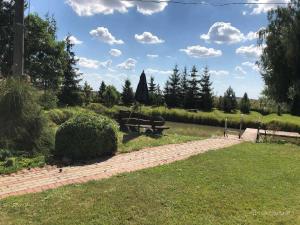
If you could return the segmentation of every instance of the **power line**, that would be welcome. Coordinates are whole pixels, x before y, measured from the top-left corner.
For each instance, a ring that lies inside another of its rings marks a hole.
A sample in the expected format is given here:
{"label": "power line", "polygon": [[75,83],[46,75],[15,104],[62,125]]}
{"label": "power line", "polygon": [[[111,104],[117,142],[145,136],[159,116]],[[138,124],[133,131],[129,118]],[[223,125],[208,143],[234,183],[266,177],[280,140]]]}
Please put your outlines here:
{"label": "power line", "polygon": [[133,2],[152,3],[158,3],[156,4],[165,3],[173,4],[190,5],[207,5],[219,7],[220,6],[240,5],[286,5],[291,4],[293,3],[281,2],[237,2],[219,3],[214,3],[203,1],[193,1],[185,2],[177,0],[121,0],[119,1],[126,2]]}

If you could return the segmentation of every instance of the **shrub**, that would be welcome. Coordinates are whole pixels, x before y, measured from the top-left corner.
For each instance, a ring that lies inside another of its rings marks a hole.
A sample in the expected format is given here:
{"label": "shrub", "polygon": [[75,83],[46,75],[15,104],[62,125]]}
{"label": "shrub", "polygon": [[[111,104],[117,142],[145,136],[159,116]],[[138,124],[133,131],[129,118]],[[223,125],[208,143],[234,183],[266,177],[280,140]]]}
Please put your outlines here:
{"label": "shrub", "polygon": [[11,151],[4,149],[0,149],[0,161],[3,161],[7,158],[12,156],[12,155]]}
{"label": "shrub", "polygon": [[27,151],[25,152],[32,153],[37,152],[41,150],[41,140],[46,128],[46,119],[42,114],[40,106],[37,103],[37,97],[36,90],[32,88],[30,84],[20,79],[10,78],[1,82],[0,91],[0,147],[9,149]]}
{"label": "shrub", "polygon": [[103,93],[104,103],[107,107],[111,107],[115,105],[119,102],[119,94],[115,88],[114,86],[107,86],[105,92]]}
{"label": "shrub", "polygon": [[240,102],[240,108],[241,112],[245,114],[249,114],[250,112],[250,101],[247,94],[246,92]]}
{"label": "shrub", "polygon": [[58,99],[54,92],[48,91],[44,92],[39,98],[39,103],[43,108],[43,109],[47,110],[52,109],[57,107]]}
{"label": "shrub", "polygon": [[103,116],[99,116],[91,114],[81,114],[69,120],[60,126],[56,134],[55,147],[54,156],[61,158],[65,157],[74,160],[84,160],[114,154],[117,149],[117,142],[118,129],[116,123],[112,120],[108,118]]}

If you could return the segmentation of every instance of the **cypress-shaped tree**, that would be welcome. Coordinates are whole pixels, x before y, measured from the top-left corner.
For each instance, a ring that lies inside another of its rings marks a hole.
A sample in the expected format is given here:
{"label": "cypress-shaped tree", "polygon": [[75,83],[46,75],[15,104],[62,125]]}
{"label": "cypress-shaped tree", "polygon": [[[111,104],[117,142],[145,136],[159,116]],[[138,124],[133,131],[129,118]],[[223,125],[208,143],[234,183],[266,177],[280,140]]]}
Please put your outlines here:
{"label": "cypress-shaped tree", "polygon": [[247,94],[246,92],[240,102],[240,108],[241,112],[245,114],[249,114],[250,110],[250,101]]}
{"label": "cypress-shaped tree", "polygon": [[70,36],[68,36],[65,41],[66,47],[66,56],[64,70],[64,74],[63,72],[64,78],[61,92],[59,95],[60,104],[73,106],[82,104],[82,100],[80,94],[80,88],[79,84],[80,80],[78,77],[82,75],[78,72],[78,68],[76,68],[76,64],[78,60],[78,59],[75,58],[75,53],[72,51],[73,45],[70,40]]}
{"label": "cypress-shaped tree", "polygon": [[210,76],[209,71],[207,66],[206,66],[203,73],[202,77],[200,81],[200,99],[201,105],[203,110],[207,111],[211,111],[213,106],[213,100],[212,87],[212,83],[210,80]]}
{"label": "cypress-shaped tree", "polygon": [[178,66],[176,65],[171,76],[169,77],[168,84],[168,94],[169,95],[165,96],[166,103],[168,106],[169,107],[179,107],[180,105],[181,88],[180,87],[180,74],[178,68]]}
{"label": "cypress-shaped tree", "polygon": [[235,93],[231,87],[229,87],[224,94],[223,103],[223,108],[224,112],[230,113],[235,110],[236,110],[237,106],[237,102],[236,98]]}
{"label": "cypress-shaped tree", "polygon": [[129,79],[127,79],[126,78],[125,83],[123,87],[123,90],[121,95],[122,101],[125,105],[131,105],[134,101],[134,95],[133,90],[131,86],[131,83]]}
{"label": "cypress-shaped tree", "polygon": [[198,80],[198,76],[197,71],[198,73],[196,66],[193,66],[190,76],[190,78],[188,81],[188,88],[185,108],[187,108],[194,109],[199,108],[199,92],[200,90],[199,85],[200,81]]}
{"label": "cypress-shaped tree", "polygon": [[100,86],[99,89],[99,90],[97,94],[97,100],[99,103],[103,103],[104,102],[103,95],[106,89],[106,85],[104,81],[102,81]]}

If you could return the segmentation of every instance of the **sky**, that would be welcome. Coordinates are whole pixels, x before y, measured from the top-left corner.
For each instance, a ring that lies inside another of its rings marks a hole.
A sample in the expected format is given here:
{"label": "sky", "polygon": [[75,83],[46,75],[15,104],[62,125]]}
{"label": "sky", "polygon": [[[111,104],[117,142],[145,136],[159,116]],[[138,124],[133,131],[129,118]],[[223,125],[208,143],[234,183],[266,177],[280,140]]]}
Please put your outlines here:
{"label": "sky", "polygon": [[[267,26],[267,11],[276,5],[234,5],[219,7],[210,5],[198,0],[178,0],[186,2],[202,2],[202,5],[191,5],[173,4],[167,1],[161,3],[117,0],[31,0],[29,12],[38,14],[43,17],[46,13],[53,14],[57,21],[58,31],[58,39],[63,40],[67,35],[71,35],[71,39],[74,44],[74,50],[78,58],[78,66],[82,74],[82,80],[87,82],[97,91],[101,82],[115,85],[120,91],[126,78],[130,80],[135,90],[141,73],[144,69],[148,79],[152,76],[162,89],[176,64],[182,72],[185,65],[189,72],[194,64],[197,68],[200,76],[204,67],[208,66],[213,84],[213,90],[216,95],[223,95],[224,91],[231,85],[235,91],[237,96],[242,96],[246,91],[250,98],[258,98],[264,86],[263,80],[255,63],[259,58],[263,47],[257,47],[257,32]],[[216,3],[237,2],[233,0],[206,0],[206,3]],[[251,0],[253,2],[272,2],[272,0]],[[250,0],[241,0],[246,2]],[[285,2],[289,0],[281,0]]]}

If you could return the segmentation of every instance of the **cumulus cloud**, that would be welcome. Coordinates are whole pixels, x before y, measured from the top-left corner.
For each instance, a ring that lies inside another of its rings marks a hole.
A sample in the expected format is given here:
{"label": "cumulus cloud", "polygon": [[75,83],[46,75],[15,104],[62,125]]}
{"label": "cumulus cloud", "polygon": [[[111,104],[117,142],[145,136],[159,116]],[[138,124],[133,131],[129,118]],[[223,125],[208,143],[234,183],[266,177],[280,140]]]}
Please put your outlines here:
{"label": "cumulus cloud", "polygon": [[[261,4],[253,5],[249,5],[249,7],[253,8],[252,13],[251,11],[252,16],[253,14],[255,15],[263,13],[267,13],[269,10],[277,8],[278,4],[277,4],[273,2],[277,2],[273,0],[248,0],[248,2],[265,3],[269,3],[267,4]],[[282,0],[280,2],[284,3],[288,3],[291,1],[289,0]],[[272,4],[273,3],[275,4]]]}
{"label": "cumulus cloud", "polygon": [[243,62],[242,65],[248,67],[257,72],[259,72],[259,68],[256,64],[252,62],[246,61],[247,62]]}
{"label": "cumulus cloud", "polygon": [[140,34],[135,34],[135,39],[139,42],[145,44],[159,44],[164,42],[165,41],[161,39],[149,32],[143,32],[145,33],[138,35]]}
{"label": "cumulus cloud", "polygon": [[188,56],[196,58],[213,57],[217,57],[222,55],[222,51],[221,50],[217,50],[212,48],[208,48],[198,45],[194,45],[196,46],[189,46],[185,49],[180,49],[180,51],[185,52]]}
{"label": "cumulus cloud", "polygon": [[90,59],[83,57],[79,57],[77,58],[78,60],[78,64],[80,67],[92,69],[105,68],[109,68],[112,64],[112,60],[103,61],[103,62],[96,60]]}
{"label": "cumulus cloud", "polygon": [[94,60],[83,57],[79,57],[78,60],[78,65],[81,67],[93,69],[97,69],[99,67],[98,63],[100,63],[96,60]]}
{"label": "cumulus cloud", "polygon": [[240,30],[235,27],[230,24],[232,23],[219,22],[215,22],[210,28],[207,34],[201,34],[200,38],[208,42],[214,42],[212,43],[222,44],[226,43],[227,44],[231,44],[240,42],[244,40],[244,35]]}
{"label": "cumulus cloud", "polygon": [[90,35],[102,41],[111,45],[118,44],[123,44],[125,43],[121,40],[118,40],[111,34],[107,28],[103,27],[99,27],[95,29],[90,31]]}
{"label": "cumulus cloud", "polygon": [[116,57],[118,57],[122,55],[122,52],[118,49],[111,49],[109,52],[110,55]]}
{"label": "cumulus cloud", "polygon": [[242,67],[238,66],[237,67],[236,65],[235,70],[239,75],[246,75],[247,73]]}
{"label": "cumulus cloud", "polygon": [[210,70],[210,74],[213,76],[225,76],[229,75],[229,72],[225,70]]}
{"label": "cumulus cloud", "polygon": [[236,54],[242,55],[248,58],[259,58],[262,53],[263,48],[255,45],[253,43],[252,45],[246,46],[242,46],[236,49]]}
{"label": "cumulus cloud", "polygon": [[157,58],[160,56],[156,54],[147,54],[147,57],[152,59]]}
{"label": "cumulus cloud", "polygon": [[244,41],[250,41],[254,40],[258,38],[258,32],[255,32],[251,31],[247,34],[243,34],[239,29],[231,25],[231,23],[221,22],[215,22],[210,28],[207,34],[203,34],[199,37],[209,43],[224,44],[231,44],[238,43]]}
{"label": "cumulus cloud", "polygon": [[136,60],[132,58],[129,58],[122,63],[117,65],[118,68],[127,70],[131,70],[135,69],[137,61],[138,60]]}
{"label": "cumulus cloud", "polygon": [[172,71],[168,70],[161,70],[149,68],[145,70],[145,73],[148,75],[152,75],[150,76],[155,75],[168,75],[172,74]]}
{"label": "cumulus cloud", "polygon": [[98,14],[102,14],[106,15],[109,14],[113,14],[115,11],[121,13],[127,13],[129,8],[136,7],[137,11],[145,15],[151,15],[162,11],[166,8],[168,4],[167,2],[157,3],[150,0],[144,0],[143,2],[139,1],[134,2],[118,0],[66,0],[66,3],[80,16],[92,16]]}
{"label": "cumulus cloud", "polygon": [[[79,40],[79,39],[72,35],[69,37],[69,41],[70,39],[71,44],[78,45],[83,43],[83,42]],[[67,38],[66,36],[65,39]]]}

